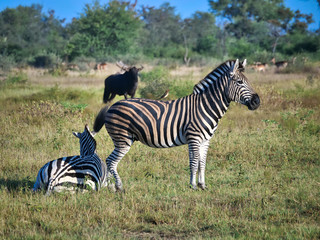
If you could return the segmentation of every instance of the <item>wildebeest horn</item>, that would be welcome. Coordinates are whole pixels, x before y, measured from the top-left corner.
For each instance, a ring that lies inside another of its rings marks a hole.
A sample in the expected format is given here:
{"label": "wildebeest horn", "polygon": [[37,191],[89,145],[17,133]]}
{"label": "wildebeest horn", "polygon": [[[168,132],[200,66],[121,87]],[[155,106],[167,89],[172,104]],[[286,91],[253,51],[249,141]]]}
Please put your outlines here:
{"label": "wildebeest horn", "polygon": [[125,65],[122,61],[117,61],[116,64],[121,70],[128,71],[129,67]]}

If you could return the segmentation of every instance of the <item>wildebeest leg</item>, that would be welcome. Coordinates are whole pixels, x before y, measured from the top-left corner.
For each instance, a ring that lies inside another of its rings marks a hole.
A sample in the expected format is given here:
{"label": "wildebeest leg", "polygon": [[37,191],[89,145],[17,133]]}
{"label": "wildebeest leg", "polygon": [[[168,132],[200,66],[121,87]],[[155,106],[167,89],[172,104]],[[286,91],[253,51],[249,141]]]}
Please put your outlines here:
{"label": "wildebeest leg", "polygon": [[131,98],[134,98],[135,94],[135,90],[132,95],[131,93]]}
{"label": "wildebeest leg", "polygon": [[110,92],[106,90],[104,91],[103,102],[106,103],[109,101],[110,93]]}
{"label": "wildebeest leg", "polygon": [[114,99],[116,95],[115,93],[111,93],[111,96],[108,101],[110,101]]}
{"label": "wildebeest leg", "polygon": [[124,96],[127,101],[127,93],[124,93]]}
{"label": "wildebeest leg", "polygon": [[[123,147],[116,147],[106,160],[108,172],[112,174],[114,176],[115,180],[115,184],[116,190],[122,191],[122,182],[120,177],[117,171],[117,166],[120,161],[129,150],[130,148],[130,146],[127,146]],[[106,174],[109,175],[108,184],[109,186],[110,180],[110,174]]]}
{"label": "wildebeest leg", "polygon": [[205,171],[206,161],[207,153],[209,145],[209,141],[208,140],[204,142],[200,145],[200,157],[198,167],[198,185],[201,189],[205,189]]}

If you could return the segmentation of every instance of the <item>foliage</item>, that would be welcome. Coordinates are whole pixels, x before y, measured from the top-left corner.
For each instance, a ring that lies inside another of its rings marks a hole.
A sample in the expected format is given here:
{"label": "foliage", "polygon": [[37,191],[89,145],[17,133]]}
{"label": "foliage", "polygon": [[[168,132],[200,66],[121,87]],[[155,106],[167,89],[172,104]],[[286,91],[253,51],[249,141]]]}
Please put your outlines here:
{"label": "foliage", "polygon": [[182,58],[183,54],[176,53],[175,48],[182,42],[181,25],[181,21],[180,16],[175,13],[175,8],[168,3],[163,3],[158,9],[153,7],[143,7],[141,11],[141,15],[144,26],[144,30],[145,36],[141,40],[141,46],[143,46],[143,51],[147,56],[158,57],[169,57],[178,56]]}
{"label": "foliage", "polygon": [[240,38],[242,39],[230,39],[228,43],[227,44],[229,51],[229,55],[234,58],[237,58],[244,59],[253,54],[255,50],[255,46],[247,41],[245,38]]}
{"label": "foliage", "polygon": [[11,70],[15,65],[16,67],[16,63],[14,57],[11,55],[7,56],[9,55],[0,55],[0,69],[3,71],[7,72]]}
{"label": "foliage", "polygon": [[54,53],[50,53],[42,52],[44,53],[40,53],[35,56],[33,62],[32,60],[32,65],[37,68],[56,68],[62,64],[62,61],[60,57]]}
{"label": "foliage", "polygon": [[[97,0],[85,5],[79,17],[73,19],[71,23],[64,24],[64,20],[56,18],[54,10],[44,13],[41,5],[21,6],[14,8],[8,8],[0,12],[0,66],[4,71],[16,66],[23,67],[30,65],[51,68],[52,72],[58,75],[60,70],[53,66],[57,61],[74,62],[80,58],[91,58],[93,62],[116,61],[124,57],[127,62],[136,62],[142,59],[165,61],[175,61],[187,64],[201,64],[203,58],[212,57],[219,59],[224,59],[228,57],[257,59],[276,56],[281,55],[286,60],[299,54],[310,55],[310,60],[320,60],[319,37],[320,31],[312,32],[307,29],[313,21],[312,15],[302,13],[285,7],[283,0],[244,1],[226,0],[210,0],[211,12],[196,12],[190,17],[183,19],[169,2],[163,4],[158,7],[148,6],[137,6],[129,1],[112,0],[104,4]],[[78,66],[82,72],[92,69],[92,65],[83,62]],[[224,22],[216,21],[216,17],[222,18]],[[267,52],[263,57],[257,55]]]}
{"label": "foliage", "polygon": [[197,11],[199,12],[194,13],[191,18],[185,19],[183,25],[183,34],[185,43],[185,47],[189,47],[193,51],[205,56],[215,56],[216,58],[224,56],[220,50],[219,52],[219,41],[224,41],[219,37],[221,36],[220,31],[221,31],[215,24],[215,18],[213,14],[206,12],[201,12]]}
{"label": "foliage", "polygon": [[15,9],[7,8],[0,13],[0,30],[1,34],[0,39],[0,54],[5,54],[9,56],[13,56],[17,62],[21,62],[27,57],[36,55],[42,51],[53,52],[61,55],[65,44],[64,33],[64,29],[61,24],[61,21],[54,16],[54,11],[49,12],[49,16],[42,13],[42,6],[33,4],[29,7],[19,6]]}
{"label": "foliage", "polygon": [[171,85],[172,85],[169,80],[169,72],[163,67],[157,67],[152,70],[153,71],[147,72],[142,72],[139,74],[141,79],[141,82],[144,83],[144,87],[139,90],[141,97],[145,98],[154,99],[159,98],[166,90],[170,89]]}
{"label": "foliage", "polygon": [[175,79],[170,75],[168,69],[163,66],[159,66],[148,72],[141,72],[140,74],[141,80],[143,87],[140,88],[139,92],[142,98],[146,98],[153,99],[157,99],[161,96],[167,91],[169,91],[169,96],[164,100],[175,99],[180,98],[191,94],[195,83],[191,80],[187,80]]}
{"label": "foliage", "polygon": [[[283,49],[287,45],[288,39],[294,38],[291,34],[295,33],[298,38],[306,35],[308,25],[313,22],[312,14],[301,14],[299,10],[294,12],[290,9],[284,6],[283,0],[270,0],[256,1],[252,0],[248,1],[222,0],[211,0],[209,1],[213,14],[224,17],[228,19],[225,28],[230,34],[238,40],[243,39],[255,44],[255,46],[262,47],[267,50],[272,51],[274,55],[278,44]],[[297,48],[292,52],[286,52],[282,50],[282,53],[290,55],[294,53],[298,53],[304,50],[309,51],[306,47],[310,45],[306,42],[301,42],[299,47],[299,42],[290,48]],[[316,43],[312,43],[310,48],[317,48]],[[277,42],[280,40],[278,39],[286,35],[286,39],[280,39],[283,41]],[[304,45],[301,50],[301,44]]]}
{"label": "foliage", "polygon": [[86,4],[84,11],[79,19],[73,21],[69,27],[71,34],[71,38],[67,46],[67,52],[71,59],[81,55],[93,57],[101,57],[109,55],[123,54],[123,53],[132,51],[133,47],[136,43],[136,39],[138,35],[141,24],[134,11],[130,7],[129,3],[120,1],[114,1],[114,0],[103,6],[96,0],[92,5]]}
{"label": "foliage", "polygon": [[8,75],[7,76],[3,83],[2,84],[6,85],[23,84],[27,83],[28,79],[28,76],[26,74],[22,73],[12,73]]}
{"label": "foliage", "polygon": [[282,52],[283,52],[288,55],[293,55],[299,53],[315,53],[320,50],[320,43],[319,36],[318,36],[314,34],[301,34],[301,33],[297,31],[293,33],[285,37],[284,36],[284,41],[287,43],[281,47]]}

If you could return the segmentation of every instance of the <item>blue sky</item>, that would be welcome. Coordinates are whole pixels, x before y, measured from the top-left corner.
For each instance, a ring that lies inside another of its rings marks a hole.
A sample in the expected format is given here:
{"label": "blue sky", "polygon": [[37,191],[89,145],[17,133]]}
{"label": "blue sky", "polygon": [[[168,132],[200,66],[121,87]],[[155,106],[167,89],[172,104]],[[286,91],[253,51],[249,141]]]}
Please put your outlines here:
{"label": "blue sky", "polygon": [[[0,11],[4,10],[7,7],[14,8],[20,5],[29,6],[33,3],[37,3],[42,5],[44,7],[44,11],[55,10],[56,16],[61,19],[65,17],[67,22],[70,22],[73,17],[79,17],[80,13],[83,12],[84,5],[87,3],[92,3],[92,0],[0,0]],[[176,12],[183,18],[189,17],[197,11],[208,11],[209,7],[208,0],[138,0],[138,6],[142,5],[159,7],[163,2],[169,2],[172,7],[173,5],[176,9]],[[309,28],[310,30],[314,30],[319,28],[320,24],[320,9],[318,4],[316,0],[284,0],[285,5],[293,10],[299,9],[302,13],[312,13],[315,21]],[[101,3],[107,2],[107,0],[100,0]],[[130,1],[134,3],[134,0]]]}

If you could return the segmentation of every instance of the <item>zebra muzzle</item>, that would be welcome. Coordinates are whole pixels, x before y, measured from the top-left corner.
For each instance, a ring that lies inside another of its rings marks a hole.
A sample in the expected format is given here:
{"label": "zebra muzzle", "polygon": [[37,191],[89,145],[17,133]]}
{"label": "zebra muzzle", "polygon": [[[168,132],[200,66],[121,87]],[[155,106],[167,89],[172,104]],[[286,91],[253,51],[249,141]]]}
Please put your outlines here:
{"label": "zebra muzzle", "polygon": [[248,101],[247,105],[249,110],[256,110],[260,105],[260,99],[258,95],[259,94],[254,94],[251,99],[252,100]]}

